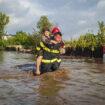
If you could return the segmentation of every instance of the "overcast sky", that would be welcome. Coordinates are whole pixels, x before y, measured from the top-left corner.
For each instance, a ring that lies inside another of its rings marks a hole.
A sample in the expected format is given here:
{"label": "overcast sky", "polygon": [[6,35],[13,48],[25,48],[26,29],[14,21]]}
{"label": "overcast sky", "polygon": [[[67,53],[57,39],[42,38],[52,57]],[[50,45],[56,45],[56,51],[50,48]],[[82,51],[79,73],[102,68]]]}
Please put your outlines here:
{"label": "overcast sky", "polygon": [[11,34],[15,34],[17,31],[22,30],[26,32],[30,32],[31,33],[36,26],[37,22],[40,18],[42,15],[48,16],[49,21],[52,23],[58,24],[58,26],[63,34],[63,39],[68,40],[71,38],[69,37],[77,37],[81,34],[88,32],[88,30],[93,30],[93,34],[94,32],[96,35],[98,28],[98,20],[103,21],[105,22],[105,0],[0,0],[0,11],[7,14],[9,17],[10,15],[10,21],[6,28],[6,31]]}

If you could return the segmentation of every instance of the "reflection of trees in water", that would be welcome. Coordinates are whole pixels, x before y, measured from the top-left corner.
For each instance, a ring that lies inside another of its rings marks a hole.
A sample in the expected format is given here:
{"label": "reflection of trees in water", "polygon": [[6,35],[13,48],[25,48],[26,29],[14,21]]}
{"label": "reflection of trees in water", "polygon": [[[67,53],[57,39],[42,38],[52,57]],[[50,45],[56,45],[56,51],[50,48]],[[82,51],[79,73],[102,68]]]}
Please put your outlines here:
{"label": "reflection of trees in water", "polygon": [[46,80],[42,81],[42,85],[40,87],[40,94],[46,96],[50,96],[55,94],[60,90],[65,87],[59,86],[58,85],[63,83],[60,81],[55,80],[52,78],[48,78],[48,80]]}
{"label": "reflection of trees in water", "polygon": [[4,55],[3,51],[0,51],[0,62],[1,64],[4,60]]}
{"label": "reflection of trees in water", "polygon": [[105,53],[103,56],[103,61],[105,64]]}

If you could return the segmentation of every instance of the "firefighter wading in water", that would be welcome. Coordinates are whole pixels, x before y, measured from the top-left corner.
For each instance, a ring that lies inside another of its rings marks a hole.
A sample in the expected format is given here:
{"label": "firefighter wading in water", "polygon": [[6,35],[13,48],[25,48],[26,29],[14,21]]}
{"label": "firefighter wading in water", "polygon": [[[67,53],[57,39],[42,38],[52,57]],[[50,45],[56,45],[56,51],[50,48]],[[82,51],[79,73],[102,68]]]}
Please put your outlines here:
{"label": "firefighter wading in water", "polygon": [[51,40],[55,40],[57,42],[56,46],[55,44],[47,44],[41,41],[37,47],[36,50],[37,48],[37,54],[40,53],[41,50],[43,50],[43,58],[41,62],[41,65],[40,70],[41,74],[47,72],[51,72],[59,69],[60,63],[61,63],[60,54],[60,50],[62,38],[62,36],[61,32],[57,32],[54,34],[55,35],[51,37]]}

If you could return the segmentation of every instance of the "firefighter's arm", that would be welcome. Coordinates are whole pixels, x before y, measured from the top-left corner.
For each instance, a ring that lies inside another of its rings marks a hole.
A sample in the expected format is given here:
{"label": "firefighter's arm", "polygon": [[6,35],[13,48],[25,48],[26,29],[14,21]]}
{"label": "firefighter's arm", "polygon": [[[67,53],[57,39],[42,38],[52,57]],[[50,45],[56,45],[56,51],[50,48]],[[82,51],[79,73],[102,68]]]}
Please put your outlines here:
{"label": "firefighter's arm", "polygon": [[58,44],[57,41],[54,40],[50,40],[50,42],[54,44]]}

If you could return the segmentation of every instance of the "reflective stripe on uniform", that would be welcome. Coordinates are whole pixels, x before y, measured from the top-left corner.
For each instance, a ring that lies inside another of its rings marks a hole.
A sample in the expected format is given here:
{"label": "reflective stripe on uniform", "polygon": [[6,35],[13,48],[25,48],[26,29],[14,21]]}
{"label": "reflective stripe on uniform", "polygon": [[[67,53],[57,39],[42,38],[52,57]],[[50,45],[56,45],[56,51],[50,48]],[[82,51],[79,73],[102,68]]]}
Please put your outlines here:
{"label": "reflective stripe on uniform", "polygon": [[39,52],[40,48],[41,47],[36,47],[36,51],[37,49]]}
{"label": "reflective stripe on uniform", "polygon": [[39,56],[36,54],[35,57],[35,59]]}
{"label": "reflective stripe on uniform", "polygon": [[57,62],[60,63],[61,61],[61,59],[58,59]]}
{"label": "reflective stripe on uniform", "polygon": [[55,53],[59,53],[59,50],[52,50],[46,47],[43,43],[44,42],[40,42],[41,47],[42,47],[45,51]]}
{"label": "reflective stripe on uniform", "polygon": [[37,54],[34,56],[37,57]]}
{"label": "reflective stripe on uniform", "polygon": [[42,59],[42,63],[52,63],[58,60],[56,59],[58,58],[55,58],[50,60],[46,59]]}

